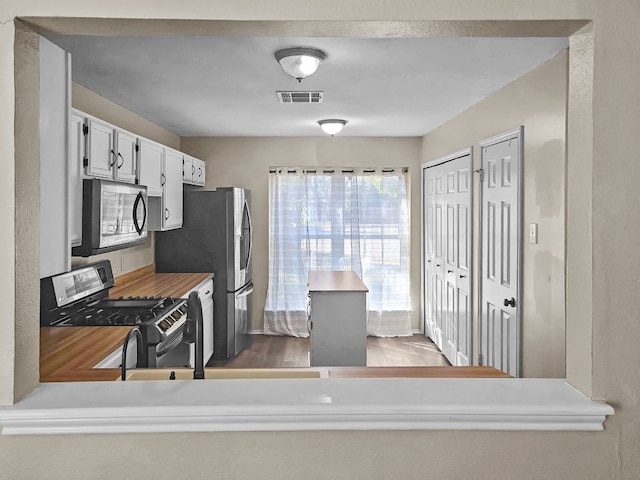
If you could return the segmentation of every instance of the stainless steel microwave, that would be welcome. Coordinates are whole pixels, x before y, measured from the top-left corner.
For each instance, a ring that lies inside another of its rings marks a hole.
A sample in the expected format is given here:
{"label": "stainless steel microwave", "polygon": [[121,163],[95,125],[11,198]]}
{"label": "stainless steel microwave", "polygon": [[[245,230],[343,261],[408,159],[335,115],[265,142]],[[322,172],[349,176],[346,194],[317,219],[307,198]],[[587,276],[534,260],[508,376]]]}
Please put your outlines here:
{"label": "stainless steel microwave", "polygon": [[147,186],[134,185],[96,179],[84,179],[83,184],[82,207],[82,241],[81,245],[72,249],[72,255],[86,257],[142,244],[147,239]]}

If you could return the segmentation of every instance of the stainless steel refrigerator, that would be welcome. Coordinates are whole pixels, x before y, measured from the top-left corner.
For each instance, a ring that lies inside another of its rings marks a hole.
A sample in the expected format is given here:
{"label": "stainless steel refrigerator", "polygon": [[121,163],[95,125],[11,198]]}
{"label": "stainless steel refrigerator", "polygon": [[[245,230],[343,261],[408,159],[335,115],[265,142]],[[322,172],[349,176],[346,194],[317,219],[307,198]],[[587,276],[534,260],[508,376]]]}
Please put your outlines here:
{"label": "stainless steel refrigerator", "polygon": [[184,191],[183,220],[182,228],[155,234],[155,259],[157,272],[214,272],[214,348],[213,363],[223,363],[239,354],[250,342],[249,327],[251,318],[253,285],[251,271],[252,233],[249,190],[231,187],[212,190],[194,190]]}

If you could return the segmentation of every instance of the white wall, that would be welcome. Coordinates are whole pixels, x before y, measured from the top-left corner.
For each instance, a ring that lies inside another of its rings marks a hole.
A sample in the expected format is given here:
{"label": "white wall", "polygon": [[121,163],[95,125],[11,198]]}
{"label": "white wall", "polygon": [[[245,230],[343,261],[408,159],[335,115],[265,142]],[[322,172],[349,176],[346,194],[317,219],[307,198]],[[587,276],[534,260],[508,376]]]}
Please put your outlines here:
{"label": "white wall", "polygon": [[[282,35],[290,32],[332,35],[403,35],[439,33],[537,34],[579,29],[580,19],[594,19],[594,89],[590,88],[588,64],[583,77],[570,78],[568,95],[579,103],[593,94],[593,123],[587,117],[575,122],[569,106],[568,169],[585,169],[592,174],[579,179],[568,176],[567,209],[567,278],[584,296],[568,298],[567,310],[572,313],[580,300],[591,302],[583,317],[568,313],[567,323],[593,330],[584,348],[574,349],[566,361],[574,366],[568,380],[597,398],[603,398],[616,407],[616,414],[607,420],[604,432],[324,432],[127,435],[78,435],[63,437],[0,437],[0,474],[3,479],[40,478],[200,478],[204,477],[300,479],[347,478],[353,479],[424,478],[427,474],[442,480],[466,478],[519,479],[632,479],[640,477],[640,388],[637,371],[640,364],[640,297],[638,293],[640,220],[636,210],[640,177],[638,121],[640,62],[636,47],[640,42],[640,4],[635,0],[619,0],[614,4],[601,0],[554,1],[486,0],[465,3],[436,0],[303,1],[289,0],[227,2],[187,0],[166,3],[114,0],[110,2],[5,0],[0,30],[0,104],[0,164],[5,172],[0,178],[0,212],[9,220],[17,208],[37,207],[37,203],[15,195],[16,184],[24,181],[21,164],[37,162],[37,153],[27,148],[33,134],[23,124],[21,117],[38,118],[28,106],[29,90],[10,75],[15,67],[18,79],[30,68],[20,43],[14,58],[14,25],[6,20],[18,16],[121,18],[191,18],[197,21],[186,27],[175,21],[156,23],[153,30],[193,32],[247,31]],[[21,298],[38,298],[37,269],[37,232],[33,241],[8,220],[0,233],[0,284],[6,297],[0,322],[0,403],[8,403],[33,388],[38,366],[22,357],[38,350],[38,301],[22,303]],[[72,30],[93,31],[105,23],[74,20],[61,27],[60,19],[47,19],[49,27],[61,32]],[[593,264],[575,277],[574,250]],[[260,20],[259,24],[230,22],[219,28],[206,24],[207,19]],[[133,29],[139,27],[133,22],[107,22],[107,28]],[[584,201],[577,201],[575,192],[585,188],[591,192]],[[441,19],[482,21],[460,24],[436,22]],[[576,216],[590,218],[587,228],[575,222]],[[578,337],[568,334],[567,343],[573,346]],[[263,21],[272,19],[292,21],[275,24]],[[577,154],[573,142],[584,149]],[[546,20],[531,23],[518,20]]]}
{"label": "white wall", "polygon": [[[565,193],[566,123],[568,51],[564,51],[545,63],[423,137],[421,161],[425,162],[473,146],[473,169],[479,169],[481,158],[479,141],[522,125],[524,126],[524,213],[525,237],[523,245],[523,279],[521,296],[522,314],[522,376],[527,377],[565,377]],[[479,193],[481,189],[478,175],[474,175],[474,252],[479,252]],[[538,223],[538,244],[530,244],[526,235],[529,223]],[[474,255],[474,271],[479,272],[479,255]],[[478,284],[474,282],[474,299],[478,298]],[[477,304],[474,300],[474,318],[478,319]],[[478,351],[476,337],[474,351]],[[474,329],[477,334],[477,322]]]}
{"label": "white wall", "polygon": [[[337,136],[312,138],[256,137],[205,138],[183,137],[181,141],[182,150],[206,162],[206,189],[221,186],[235,186],[252,190],[252,205],[254,233],[253,269],[254,291],[254,305],[251,330],[263,330],[263,320],[268,274],[268,172],[270,166],[334,166],[409,167],[411,199],[415,200],[420,196],[419,171],[419,160],[420,138],[362,138]],[[412,316],[413,328],[419,329],[420,296],[419,292],[420,272],[419,268],[420,218],[419,203],[411,203],[411,275],[413,311]]]}

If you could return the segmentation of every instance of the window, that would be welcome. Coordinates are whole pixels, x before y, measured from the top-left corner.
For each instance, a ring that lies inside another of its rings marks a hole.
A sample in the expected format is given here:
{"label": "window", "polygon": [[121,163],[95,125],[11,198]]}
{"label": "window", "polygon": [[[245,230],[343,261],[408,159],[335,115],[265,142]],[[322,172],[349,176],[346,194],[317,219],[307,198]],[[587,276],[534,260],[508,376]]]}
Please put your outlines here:
{"label": "window", "polygon": [[269,280],[265,312],[265,333],[308,337],[306,321],[308,271],[313,270],[351,270],[357,273],[369,289],[368,302],[368,334],[380,336],[410,335],[409,224],[406,170],[391,169],[375,170],[337,169],[313,170],[278,168],[270,172],[270,233]]}

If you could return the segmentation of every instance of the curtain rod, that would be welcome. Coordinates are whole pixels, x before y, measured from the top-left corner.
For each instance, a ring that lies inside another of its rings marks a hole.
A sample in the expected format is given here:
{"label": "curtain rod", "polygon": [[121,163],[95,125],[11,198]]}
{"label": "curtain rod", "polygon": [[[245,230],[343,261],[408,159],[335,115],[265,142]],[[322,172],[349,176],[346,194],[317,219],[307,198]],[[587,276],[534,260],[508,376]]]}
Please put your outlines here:
{"label": "curtain rod", "polygon": [[359,172],[366,174],[376,174],[378,171],[383,174],[389,174],[399,172],[406,174],[410,169],[407,167],[399,167],[395,168],[391,167],[380,168],[364,167],[357,168],[349,167],[332,167],[321,169],[316,168],[294,167],[269,167],[269,174],[280,174],[284,173],[291,174],[318,174],[318,173],[331,175],[337,172],[345,174],[355,174]]}

